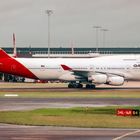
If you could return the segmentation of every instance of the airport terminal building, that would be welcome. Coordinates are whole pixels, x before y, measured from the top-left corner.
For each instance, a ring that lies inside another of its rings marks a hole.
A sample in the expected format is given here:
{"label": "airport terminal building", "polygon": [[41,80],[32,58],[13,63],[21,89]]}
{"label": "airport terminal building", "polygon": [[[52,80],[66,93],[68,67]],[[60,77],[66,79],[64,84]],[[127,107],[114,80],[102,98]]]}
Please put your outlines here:
{"label": "airport terminal building", "polygon": [[[97,52],[97,49],[95,48],[85,48],[87,47],[83,48],[63,48],[59,47],[61,48],[50,48],[50,54],[58,54],[63,55],[63,54],[67,55],[72,54],[83,54],[84,57],[84,54],[95,53]],[[134,47],[136,48],[98,48],[98,52],[101,54],[140,54],[140,48],[138,47]],[[32,55],[42,54],[43,56],[43,54],[47,56],[48,52],[48,48],[39,48],[41,47],[35,48],[28,47],[24,47],[20,48],[17,48],[17,53],[18,57],[32,57]],[[13,47],[6,47],[8,48],[3,48],[7,53],[12,54],[13,52]]]}

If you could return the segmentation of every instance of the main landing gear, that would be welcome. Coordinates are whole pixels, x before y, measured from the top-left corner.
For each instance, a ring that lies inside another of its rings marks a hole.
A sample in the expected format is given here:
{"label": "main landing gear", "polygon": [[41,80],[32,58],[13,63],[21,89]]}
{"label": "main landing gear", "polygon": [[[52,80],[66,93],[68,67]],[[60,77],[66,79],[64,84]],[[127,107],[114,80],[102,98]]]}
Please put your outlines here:
{"label": "main landing gear", "polygon": [[86,84],[86,89],[95,89],[97,87],[95,85],[91,84]]}
{"label": "main landing gear", "polygon": [[80,83],[69,83],[68,86],[68,88],[83,88],[83,85]]}
{"label": "main landing gear", "polygon": [[[80,83],[69,83],[68,86],[68,88],[83,88],[83,85]],[[89,89],[95,89],[97,87],[95,85],[91,84],[86,84],[86,87],[84,88]]]}

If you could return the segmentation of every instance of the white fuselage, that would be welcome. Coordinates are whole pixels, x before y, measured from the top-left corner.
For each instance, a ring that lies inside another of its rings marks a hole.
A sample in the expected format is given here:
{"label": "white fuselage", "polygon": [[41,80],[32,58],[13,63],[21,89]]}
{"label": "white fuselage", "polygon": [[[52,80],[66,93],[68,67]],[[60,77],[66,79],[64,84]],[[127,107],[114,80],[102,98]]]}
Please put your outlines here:
{"label": "white fuselage", "polygon": [[109,56],[103,56],[95,58],[15,58],[16,60],[22,64],[27,68],[35,75],[40,79],[45,80],[56,80],[63,75],[67,73],[70,73],[70,71],[66,71],[60,66],[62,65],[66,65],[73,69],[84,71],[93,71],[93,73],[104,72],[102,73],[118,75],[123,77],[127,80],[140,80],[140,55],[112,55]]}

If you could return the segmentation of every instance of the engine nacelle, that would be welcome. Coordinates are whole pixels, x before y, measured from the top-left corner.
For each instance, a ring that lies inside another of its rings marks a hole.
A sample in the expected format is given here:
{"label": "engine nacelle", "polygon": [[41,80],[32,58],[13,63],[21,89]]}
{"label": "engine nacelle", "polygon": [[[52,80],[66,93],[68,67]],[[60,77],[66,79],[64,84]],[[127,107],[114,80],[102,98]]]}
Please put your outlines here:
{"label": "engine nacelle", "polygon": [[95,74],[97,75],[92,75],[91,78],[92,82],[96,84],[102,84],[106,83],[107,79],[107,75],[103,74]]}
{"label": "engine nacelle", "polygon": [[80,79],[80,76],[76,76],[71,73],[65,73],[67,74],[63,74],[63,75],[59,77],[59,80],[70,81],[76,81]]}
{"label": "engine nacelle", "polygon": [[124,78],[119,76],[111,76],[113,77],[108,77],[107,82],[107,84],[117,86],[123,85],[124,81]]}

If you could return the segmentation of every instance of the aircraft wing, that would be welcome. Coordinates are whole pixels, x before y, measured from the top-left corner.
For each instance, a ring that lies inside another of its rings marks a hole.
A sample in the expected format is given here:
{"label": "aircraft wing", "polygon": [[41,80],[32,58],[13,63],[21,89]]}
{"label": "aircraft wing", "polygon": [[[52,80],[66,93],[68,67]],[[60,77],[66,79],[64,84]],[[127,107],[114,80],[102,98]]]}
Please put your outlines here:
{"label": "aircraft wing", "polygon": [[64,70],[73,72],[75,76],[76,75],[86,77],[88,77],[97,73],[100,74],[111,75],[125,77],[123,74],[119,73],[103,72],[99,71],[87,70],[81,70],[73,69],[65,65],[61,65],[61,66]]}

